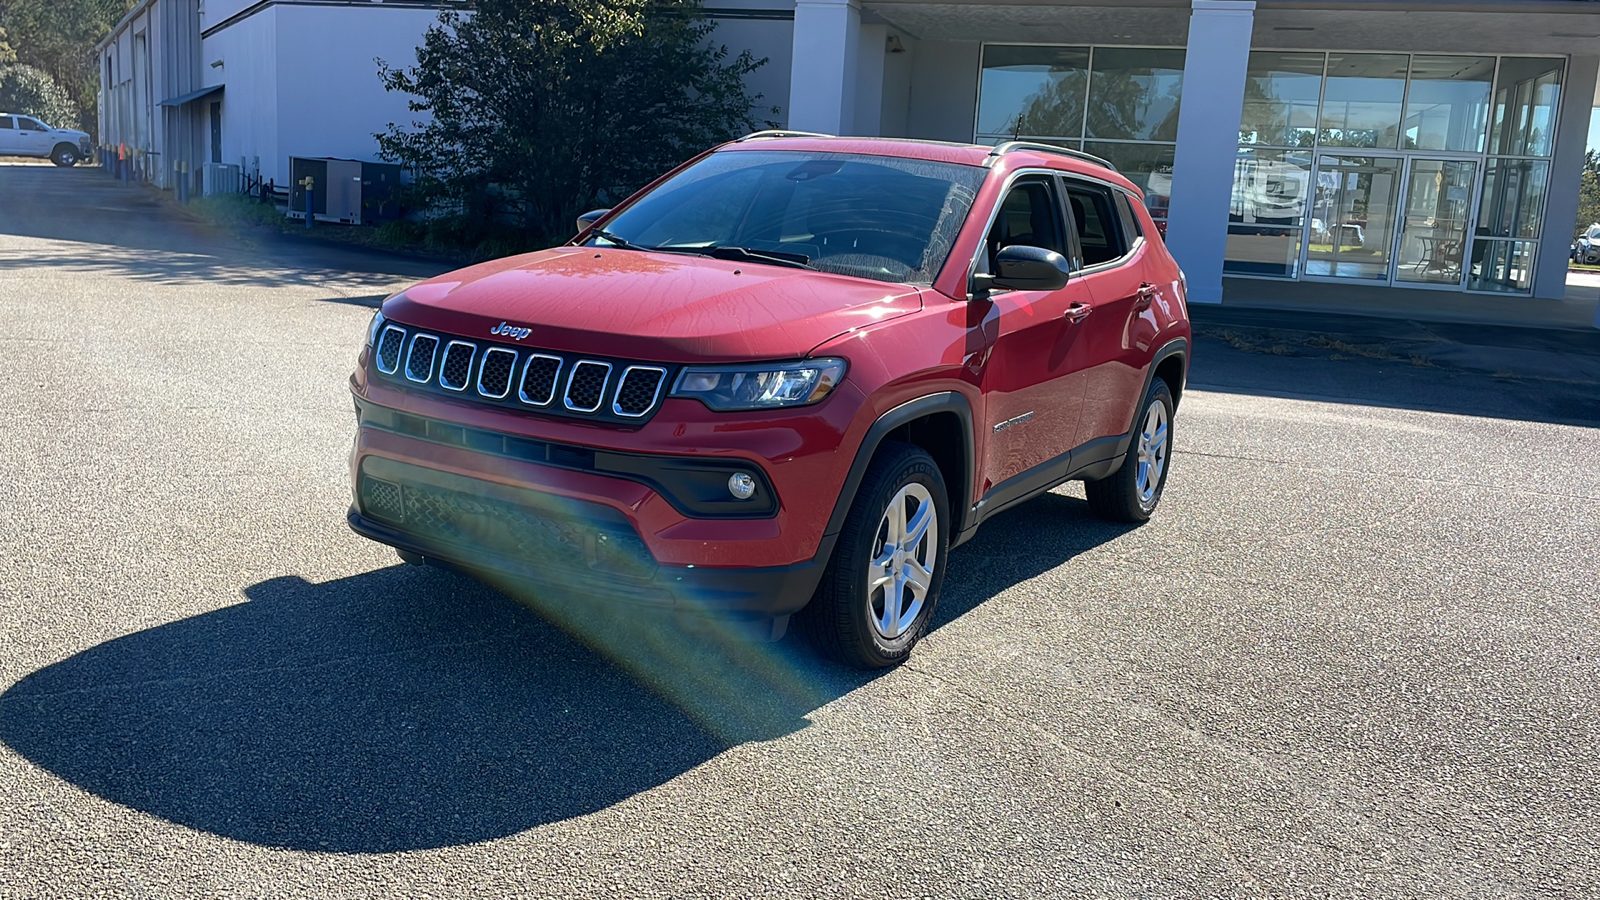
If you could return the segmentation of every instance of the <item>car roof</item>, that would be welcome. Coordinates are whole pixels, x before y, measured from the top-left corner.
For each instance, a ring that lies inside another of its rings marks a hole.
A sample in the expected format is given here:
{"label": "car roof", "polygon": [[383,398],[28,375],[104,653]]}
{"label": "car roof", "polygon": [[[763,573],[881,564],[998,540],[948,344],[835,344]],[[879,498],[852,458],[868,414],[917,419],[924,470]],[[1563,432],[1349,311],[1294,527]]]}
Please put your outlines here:
{"label": "car roof", "polygon": [[1140,189],[1114,169],[1096,162],[1093,157],[1065,148],[1058,148],[1045,144],[1018,141],[994,146],[902,138],[851,137],[775,132],[754,134],[719,147],[717,152],[747,150],[778,150],[804,152],[846,153],[905,158],[992,168],[1001,163],[1007,171],[1018,168],[1049,168],[1088,176],[1111,183],[1142,196]]}

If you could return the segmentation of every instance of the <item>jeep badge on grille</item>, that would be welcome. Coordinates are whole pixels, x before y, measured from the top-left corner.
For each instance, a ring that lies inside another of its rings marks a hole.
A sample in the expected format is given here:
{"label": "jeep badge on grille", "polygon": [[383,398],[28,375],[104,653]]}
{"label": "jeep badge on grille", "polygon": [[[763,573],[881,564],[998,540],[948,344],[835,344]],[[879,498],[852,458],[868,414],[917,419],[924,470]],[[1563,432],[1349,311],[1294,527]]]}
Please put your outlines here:
{"label": "jeep badge on grille", "polygon": [[524,339],[531,334],[531,329],[526,327],[510,326],[507,322],[503,321],[489,332],[492,335],[500,335],[509,337],[515,340],[520,341]]}

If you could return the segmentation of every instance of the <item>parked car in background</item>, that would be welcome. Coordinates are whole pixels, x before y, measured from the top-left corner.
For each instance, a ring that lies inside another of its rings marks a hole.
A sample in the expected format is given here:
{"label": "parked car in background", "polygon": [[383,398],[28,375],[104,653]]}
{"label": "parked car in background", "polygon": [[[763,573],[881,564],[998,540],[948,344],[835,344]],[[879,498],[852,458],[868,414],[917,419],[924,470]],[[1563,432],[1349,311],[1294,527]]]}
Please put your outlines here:
{"label": "parked car in background", "polygon": [[1572,260],[1579,263],[1589,265],[1600,263],[1600,222],[1591,225],[1577,241],[1572,250]]}
{"label": "parked car in background", "polygon": [[58,166],[69,167],[90,156],[91,150],[90,136],[85,132],[68,129],[51,128],[32,116],[0,112],[0,156],[17,156],[49,158]]}

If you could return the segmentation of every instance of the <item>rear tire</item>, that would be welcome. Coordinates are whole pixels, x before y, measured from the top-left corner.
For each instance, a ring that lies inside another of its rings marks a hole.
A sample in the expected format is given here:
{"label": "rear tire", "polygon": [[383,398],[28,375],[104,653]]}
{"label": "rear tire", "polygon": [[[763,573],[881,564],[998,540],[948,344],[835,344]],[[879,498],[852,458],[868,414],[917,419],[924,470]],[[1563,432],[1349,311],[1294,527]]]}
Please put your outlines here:
{"label": "rear tire", "polygon": [[53,150],[50,157],[53,163],[61,167],[71,167],[76,165],[80,158],[80,154],[77,148],[67,144],[59,144]]}
{"label": "rear tire", "polygon": [[1085,493],[1091,509],[1097,516],[1111,521],[1137,524],[1148,521],[1160,501],[1169,472],[1172,430],[1175,407],[1170,389],[1163,379],[1155,377],[1142,403],[1127,453],[1120,468],[1108,478],[1085,483]]}
{"label": "rear tire", "polygon": [[859,488],[817,592],[795,622],[820,651],[848,665],[863,669],[883,669],[903,662],[928,629],[943,581],[949,541],[949,503],[943,478],[933,458],[918,446],[890,441],[880,447]]}

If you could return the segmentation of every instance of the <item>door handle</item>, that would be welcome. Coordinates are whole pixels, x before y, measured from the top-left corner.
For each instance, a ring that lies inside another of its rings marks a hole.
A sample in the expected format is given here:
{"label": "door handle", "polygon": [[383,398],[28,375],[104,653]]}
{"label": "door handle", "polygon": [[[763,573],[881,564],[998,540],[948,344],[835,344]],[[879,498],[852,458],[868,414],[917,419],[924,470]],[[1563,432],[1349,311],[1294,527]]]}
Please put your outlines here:
{"label": "door handle", "polygon": [[1073,322],[1077,322],[1088,316],[1092,311],[1092,306],[1079,302],[1075,302],[1064,312],[1064,317]]}
{"label": "door handle", "polygon": [[1135,311],[1142,311],[1149,308],[1158,292],[1155,286],[1148,282],[1143,282],[1139,287],[1134,307]]}

